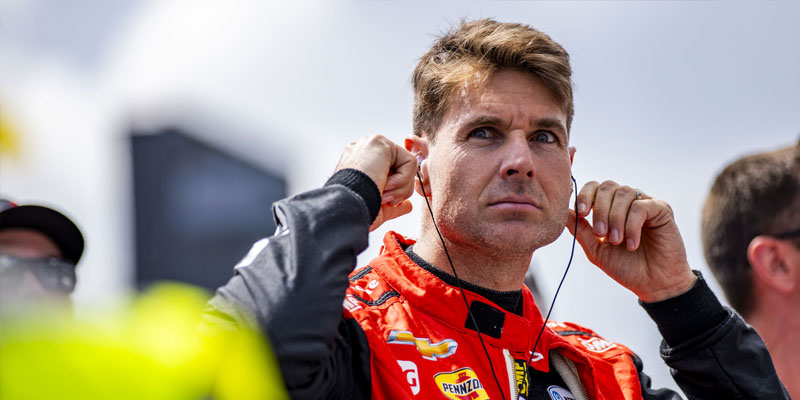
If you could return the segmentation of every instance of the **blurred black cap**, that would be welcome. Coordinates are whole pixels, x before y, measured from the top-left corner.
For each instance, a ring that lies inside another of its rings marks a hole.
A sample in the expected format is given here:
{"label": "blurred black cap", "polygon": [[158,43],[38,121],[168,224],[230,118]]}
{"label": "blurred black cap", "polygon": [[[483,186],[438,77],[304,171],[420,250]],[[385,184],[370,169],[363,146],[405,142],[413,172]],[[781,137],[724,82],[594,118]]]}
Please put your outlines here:
{"label": "blurred black cap", "polygon": [[0,199],[0,231],[12,228],[26,228],[41,232],[55,242],[60,249],[65,259],[76,265],[81,258],[84,248],[84,240],[80,230],[70,219],[59,212],[47,207],[36,205],[18,205],[5,199]]}

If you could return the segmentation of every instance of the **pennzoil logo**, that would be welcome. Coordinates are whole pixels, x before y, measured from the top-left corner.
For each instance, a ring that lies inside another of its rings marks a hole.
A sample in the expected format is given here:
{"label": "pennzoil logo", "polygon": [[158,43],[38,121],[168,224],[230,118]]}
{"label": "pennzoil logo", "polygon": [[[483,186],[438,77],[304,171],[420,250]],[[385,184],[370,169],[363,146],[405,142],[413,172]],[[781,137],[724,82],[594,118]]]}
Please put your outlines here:
{"label": "pennzoil logo", "polygon": [[444,358],[453,355],[456,351],[458,345],[456,341],[451,339],[446,339],[434,344],[427,338],[415,338],[411,332],[405,331],[391,330],[386,343],[413,345],[415,346],[423,358],[435,361],[439,358]]}
{"label": "pennzoil logo", "polygon": [[586,340],[580,339],[580,341],[586,349],[592,352],[598,353],[602,353],[610,349],[617,347],[615,343],[596,337],[594,337]]}
{"label": "pennzoil logo", "polygon": [[465,367],[452,372],[437,373],[434,377],[437,386],[446,397],[453,400],[471,400],[475,399],[480,400],[488,400],[489,398],[487,393],[473,370]]}

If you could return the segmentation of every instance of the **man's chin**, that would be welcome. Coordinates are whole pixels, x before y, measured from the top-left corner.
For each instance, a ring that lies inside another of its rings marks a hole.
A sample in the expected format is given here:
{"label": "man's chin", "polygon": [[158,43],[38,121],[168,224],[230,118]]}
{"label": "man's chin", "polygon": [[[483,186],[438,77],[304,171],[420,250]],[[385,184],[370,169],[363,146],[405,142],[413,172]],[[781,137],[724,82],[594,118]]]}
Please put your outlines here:
{"label": "man's chin", "polygon": [[494,229],[489,241],[495,246],[505,248],[511,251],[520,252],[532,252],[539,248],[551,243],[557,239],[561,232],[557,234],[541,229],[536,229],[535,225],[527,222],[515,221],[504,223]]}

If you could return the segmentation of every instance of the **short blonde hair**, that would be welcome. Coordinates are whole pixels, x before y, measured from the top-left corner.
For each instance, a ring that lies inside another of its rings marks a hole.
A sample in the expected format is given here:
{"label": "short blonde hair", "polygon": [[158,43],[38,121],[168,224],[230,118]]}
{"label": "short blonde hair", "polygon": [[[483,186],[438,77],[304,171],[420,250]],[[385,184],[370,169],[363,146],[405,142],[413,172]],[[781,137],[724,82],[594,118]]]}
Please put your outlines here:
{"label": "short blonde hair", "polygon": [[524,24],[502,23],[487,18],[473,21],[462,21],[459,25],[436,41],[428,52],[422,56],[413,74],[412,82],[415,95],[414,106],[414,133],[420,137],[424,131],[433,140],[433,134],[437,130],[456,88],[464,84],[488,78],[493,72],[506,69],[528,73],[541,80],[560,104],[567,117],[567,131],[570,129],[574,111],[570,63],[567,51],[547,35]]}

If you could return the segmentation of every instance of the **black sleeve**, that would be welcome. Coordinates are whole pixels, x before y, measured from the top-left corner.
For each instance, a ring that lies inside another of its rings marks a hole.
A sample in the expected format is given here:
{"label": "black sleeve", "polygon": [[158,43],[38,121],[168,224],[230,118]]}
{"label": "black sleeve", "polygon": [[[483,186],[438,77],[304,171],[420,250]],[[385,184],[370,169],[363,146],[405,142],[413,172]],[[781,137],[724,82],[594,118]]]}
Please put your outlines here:
{"label": "black sleeve", "polygon": [[696,285],[685,294],[661,302],[641,304],[656,323],[663,337],[660,354],[669,367],[675,380],[689,399],[789,399],[788,394],[779,379],[766,346],[758,334],[733,311],[722,306],[700,274],[696,272],[699,278]]}
{"label": "black sleeve", "polygon": [[682,400],[681,396],[677,393],[667,388],[655,389],[651,387],[651,379],[643,370],[643,362],[637,355],[631,355],[639,377],[639,382],[642,390],[643,400]]}
{"label": "black sleeve", "polygon": [[234,329],[241,325],[249,325],[262,330],[268,338],[279,363],[283,378],[291,397],[299,399],[332,398],[368,398],[370,393],[368,348],[364,333],[355,321],[343,319],[342,304],[348,284],[348,275],[354,268],[357,255],[367,247],[369,226],[380,207],[380,194],[376,185],[363,173],[353,170],[343,170],[334,175],[325,187],[279,201],[272,207],[278,229],[275,235],[256,243],[251,251],[236,268],[233,278],[216,292],[204,317],[204,329]]}

